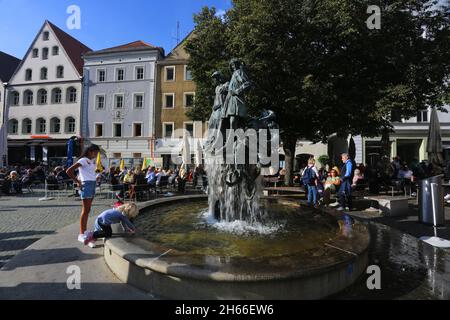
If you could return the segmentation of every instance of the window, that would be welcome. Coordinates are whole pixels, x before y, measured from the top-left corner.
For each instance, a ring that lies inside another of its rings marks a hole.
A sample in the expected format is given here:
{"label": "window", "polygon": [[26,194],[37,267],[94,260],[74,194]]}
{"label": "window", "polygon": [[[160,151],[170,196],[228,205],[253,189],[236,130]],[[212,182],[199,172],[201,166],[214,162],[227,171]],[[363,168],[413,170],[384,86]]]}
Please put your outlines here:
{"label": "window", "polygon": [[67,89],[67,102],[70,103],[76,103],[77,99],[77,90],[75,88],[71,87]]}
{"label": "window", "polygon": [[175,67],[173,66],[169,67],[166,67],[165,70],[165,81],[175,81]]}
{"label": "window", "polygon": [[56,88],[52,90],[52,103],[55,104],[60,104],[62,101],[62,93],[61,89],[57,88]]}
{"label": "window", "polygon": [[59,48],[58,46],[54,46],[52,49],[52,55],[55,56],[59,55]]}
{"label": "window", "polygon": [[125,70],[123,69],[117,69],[116,72],[116,80],[119,81],[124,81],[125,77]]}
{"label": "window", "polygon": [[56,77],[59,78],[64,78],[64,67],[62,66],[58,66],[57,68]]}
{"label": "window", "polygon": [[103,137],[103,124],[95,124],[95,137]]}
{"label": "window", "polygon": [[113,136],[116,137],[122,137],[122,124],[118,123],[114,123],[113,126]]}
{"label": "window", "polygon": [[32,71],[31,69],[27,69],[25,72],[25,81],[32,81]]}
{"label": "window", "polygon": [[12,105],[14,106],[18,106],[20,101],[20,95],[17,91],[13,91],[15,92],[12,92],[12,98],[11,96],[12,101]]}
{"label": "window", "polygon": [[164,108],[174,108],[175,96],[175,94],[164,94]]}
{"label": "window", "polygon": [[106,80],[106,71],[104,70],[98,70],[97,73],[97,81],[100,82],[105,82]]}
{"label": "window", "polygon": [[26,90],[24,93],[24,99],[23,104],[26,105],[33,105],[34,95],[33,97],[33,92],[29,90]]}
{"label": "window", "polygon": [[185,69],[185,81],[191,81],[193,80],[192,73],[188,66],[186,64]]}
{"label": "window", "polygon": [[121,159],[122,158],[122,154],[120,153],[113,153],[113,158],[117,159]]}
{"label": "window", "polygon": [[142,94],[135,94],[134,97],[134,108],[138,109],[142,109],[144,106],[144,95]]}
{"label": "window", "polygon": [[124,105],[124,96],[122,95],[115,95],[114,98],[114,108],[117,109],[122,109]]}
{"label": "window", "polygon": [[38,134],[45,134],[46,132],[46,120],[42,118],[38,118],[36,122],[36,129]]}
{"label": "window", "polygon": [[66,133],[75,133],[76,129],[76,122],[74,118],[70,117],[68,117],[67,119],[66,117],[65,123]]}
{"label": "window", "polygon": [[40,77],[41,80],[47,80],[48,76],[48,69],[44,67],[45,68],[41,68]]}
{"label": "window", "polygon": [[42,51],[42,60],[46,60],[48,59],[49,49],[47,48],[43,48]]}
{"label": "window", "polygon": [[39,54],[39,49],[35,48],[36,49],[33,49],[32,53],[32,57],[34,58],[38,58]]}
{"label": "window", "polygon": [[31,134],[32,132],[32,120],[28,118],[27,118],[22,121],[22,133],[25,134]]}
{"label": "window", "polygon": [[195,94],[191,93],[185,93],[184,98],[184,107],[188,108],[193,107],[194,104]]}
{"label": "window", "polygon": [[174,124],[172,123],[165,123],[163,126],[163,134],[164,138],[169,139],[171,139],[173,137],[174,129]]}
{"label": "window", "polygon": [[49,32],[47,31],[46,30],[43,34],[43,39],[44,41],[48,41],[49,39]]}
{"label": "window", "polygon": [[417,122],[421,123],[425,123],[428,122],[428,110],[421,110],[423,111],[419,111],[417,117]]}
{"label": "window", "polygon": [[52,133],[56,133],[56,134],[61,132],[61,122],[59,118],[52,118],[50,122],[50,132]]}
{"label": "window", "polygon": [[138,159],[142,158],[142,153],[133,153],[133,157],[134,159]]}
{"label": "window", "polygon": [[47,104],[47,91],[44,89],[42,89],[38,91],[38,103],[39,105],[43,105]]}
{"label": "window", "polygon": [[192,123],[185,123],[185,131],[187,131],[190,137],[194,137],[194,124]]}
{"label": "window", "polygon": [[144,78],[144,67],[136,67],[135,76],[136,80],[143,80]]}
{"label": "window", "polygon": [[105,108],[105,96],[103,95],[98,95],[97,97],[96,95],[96,99],[95,106],[96,104],[96,109],[101,110]]}
{"label": "window", "polygon": [[18,134],[18,121],[14,119],[13,119],[9,121],[8,126],[8,133],[11,134],[15,135]]}
{"label": "window", "polygon": [[134,123],[133,126],[133,137],[142,137],[142,123]]}

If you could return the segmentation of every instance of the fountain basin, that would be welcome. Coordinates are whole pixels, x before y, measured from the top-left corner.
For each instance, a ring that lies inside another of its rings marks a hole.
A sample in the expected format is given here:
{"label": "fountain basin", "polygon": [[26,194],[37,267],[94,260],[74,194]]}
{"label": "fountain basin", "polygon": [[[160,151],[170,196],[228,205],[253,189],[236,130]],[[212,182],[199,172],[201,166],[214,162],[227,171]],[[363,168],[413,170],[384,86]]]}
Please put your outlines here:
{"label": "fountain basin", "polygon": [[[105,260],[110,269],[122,281],[164,299],[257,299],[320,299],[338,292],[351,285],[366,269],[368,258],[369,233],[364,225],[356,223],[350,228],[344,228],[339,215],[333,216],[323,212],[298,210],[294,201],[288,214],[296,214],[295,218],[300,221],[299,226],[292,226],[291,231],[282,231],[273,236],[264,234],[239,235],[243,240],[237,240],[235,235],[225,236],[224,232],[206,224],[195,225],[179,231],[175,222],[190,208],[207,207],[206,196],[189,196],[151,201],[141,206],[142,214],[136,222],[138,229],[144,226],[144,231],[133,237],[115,237],[105,242]],[[166,218],[174,226],[164,231],[164,222]],[[191,214],[201,219],[201,212],[196,212]],[[308,223],[309,227],[302,228],[302,222]],[[208,236],[204,238],[206,228]],[[184,208],[180,213],[177,208]],[[273,203],[280,200],[269,200]],[[283,206],[290,206],[283,202]],[[222,247],[218,241],[222,241]]]}

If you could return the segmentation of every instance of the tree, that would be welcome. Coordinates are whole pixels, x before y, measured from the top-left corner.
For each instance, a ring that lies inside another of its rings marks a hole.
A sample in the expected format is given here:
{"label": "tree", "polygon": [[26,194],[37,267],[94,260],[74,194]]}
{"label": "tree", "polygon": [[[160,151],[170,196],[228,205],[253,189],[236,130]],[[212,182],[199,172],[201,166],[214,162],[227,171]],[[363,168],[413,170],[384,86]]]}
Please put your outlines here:
{"label": "tree", "polygon": [[193,116],[210,113],[213,91],[209,76],[216,69],[227,71],[227,62],[232,57],[237,57],[246,62],[254,86],[248,96],[249,112],[257,115],[261,109],[271,109],[277,114],[282,133],[283,146],[286,154],[286,184],[292,183],[293,160],[298,139],[326,142],[329,136],[334,133],[345,137],[349,135],[377,136],[389,132],[396,117],[407,118],[416,115],[418,110],[431,106],[442,109],[448,90],[449,35],[448,31],[449,17],[445,10],[423,0],[395,0],[382,3],[382,26],[380,30],[370,30],[365,23],[369,15],[365,12],[372,1],[332,0],[233,0],[233,6],[223,19],[215,16],[215,9],[205,9],[195,17],[197,37],[187,45],[192,59],[191,64],[198,87],[196,106],[193,110]]}

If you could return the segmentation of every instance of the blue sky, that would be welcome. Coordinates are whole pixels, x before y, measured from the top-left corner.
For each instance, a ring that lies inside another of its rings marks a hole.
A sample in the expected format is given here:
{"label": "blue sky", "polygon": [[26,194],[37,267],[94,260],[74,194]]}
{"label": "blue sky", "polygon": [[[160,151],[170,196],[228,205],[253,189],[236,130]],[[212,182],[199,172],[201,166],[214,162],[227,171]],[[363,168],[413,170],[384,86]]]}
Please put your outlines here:
{"label": "blue sky", "polygon": [[[181,39],[193,29],[193,14],[200,11],[203,6],[214,6],[218,10],[226,10],[232,5],[230,0],[89,0],[0,0],[0,50],[17,57],[22,58],[45,20],[49,20],[68,33],[95,50],[122,44],[138,40],[143,40],[158,46],[164,47],[167,53],[176,45],[177,21],[180,21]],[[65,23],[70,15],[65,12],[70,5],[78,5],[81,10],[81,30],[68,30]]]}

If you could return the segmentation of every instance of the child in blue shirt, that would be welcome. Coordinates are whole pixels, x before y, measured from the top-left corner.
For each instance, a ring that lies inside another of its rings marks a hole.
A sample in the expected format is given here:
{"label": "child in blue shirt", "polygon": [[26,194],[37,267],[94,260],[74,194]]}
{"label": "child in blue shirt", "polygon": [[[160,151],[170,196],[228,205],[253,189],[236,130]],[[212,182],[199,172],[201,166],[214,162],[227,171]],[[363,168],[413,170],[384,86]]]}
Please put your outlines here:
{"label": "child in blue shirt", "polygon": [[135,234],[136,228],[130,220],[136,218],[139,213],[137,206],[133,203],[129,203],[116,208],[107,210],[98,216],[95,222],[95,228],[94,232],[87,232],[86,235],[85,245],[89,245],[90,247],[95,248],[95,241],[102,238],[112,238],[112,230],[111,225],[120,223],[125,231]]}

